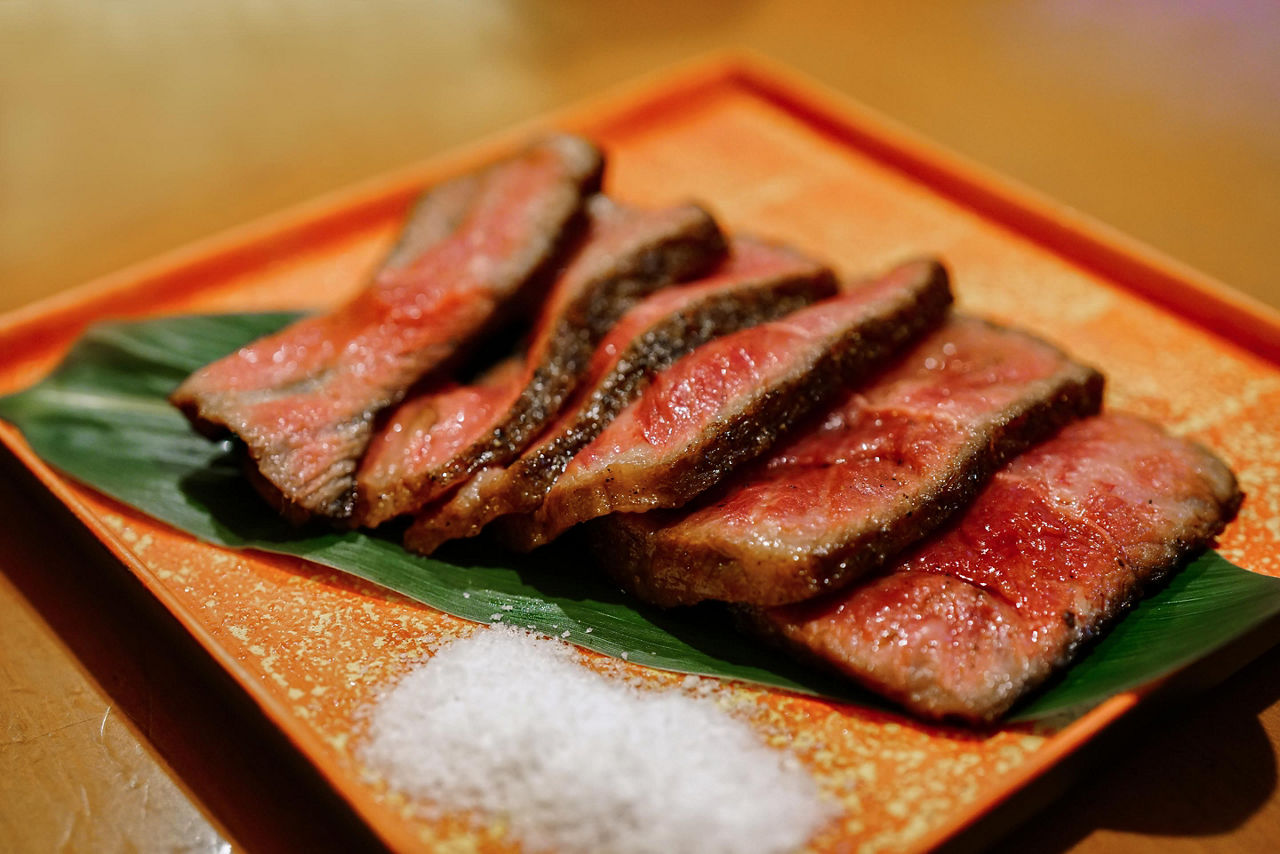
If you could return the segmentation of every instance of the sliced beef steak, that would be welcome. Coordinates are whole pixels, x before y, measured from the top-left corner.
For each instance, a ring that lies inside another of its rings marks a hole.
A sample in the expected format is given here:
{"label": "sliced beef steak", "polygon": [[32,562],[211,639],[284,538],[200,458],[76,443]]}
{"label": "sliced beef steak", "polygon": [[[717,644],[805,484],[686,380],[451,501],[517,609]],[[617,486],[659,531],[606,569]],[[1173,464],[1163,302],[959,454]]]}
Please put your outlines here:
{"label": "sliced beef steak", "polygon": [[602,159],[592,144],[575,137],[556,135],[476,174],[447,183],[428,194],[417,208],[399,243],[366,289],[333,313],[300,321],[192,374],[171,397],[199,428],[212,435],[228,429],[244,441],[268,498],[296,519],[313,513],[346,518],[354,509],[356,465],[371,436],[373,415],[402,397],[407,388],[496,321],[504,304],[545,278],[587,196],[599,187]]}
{"label": "sliced beef steak", "polygon": [[836,292],[835,278],[826,267],[794,251],[740,236],[731,241],[729,256],[706,279],[655,293],[629,311],[606,335],[593,355],[584,381],[558,419],[521,457],[507,467],[491,465],[478,472],[449,497],[422,508],[406,535],[407,547],[428,554],[447,540],[475,535],[495,517],[534,511],[574,455],[597,435],[614,416],[641,391],[652,376],[710,339],[780,317]]}
{"label": "sliced beef steak", "polygon": [[724,255],[725,241],[712,217],[695,204],[651,211],[628,208],[599,195],[590,201],[586,235],[558,276],[534,326],[522,373],[506,390],[506,397],[494,406],[450,408],[467,400],[456,388],[436,389],[401,403],[372,441],[357,473],[357,522],[371,526],[411,511],[440,496],[479,467],[508,462],[553,419],[586,371],[598,341],[625,311],[650,292],[700,274],[716,265]]}
{"label": "sliced beef steak", "polygon": [[952,299],[944,268],[929,260],[902,265],[879,280],[785,317],[705,344],[653,379],[652,384],[571,461],[535,513],[509,531],[513,547],[527,550],[550,540],[571,526],[610,513],[680,506],[717,482],[732,468],[765,452],[782,433],[849,384],[862,379],[913,338],[941,322]]}
{"label": "sliced beef steak", "polygon": [[663,605],[690,604],[707,599],[773,605],[803,600],[845,584],[921,538],[974,497],[984,481],[1009,458],[1079,416],[1097,411],[1101,402],[1102,376],[1037,338],[970,318],[955,317],[872,383],[856,389],[807,428],[691,506],[679,511],[621,515],[602,521],[595,533],[601,559],[621,584],[645,600]]}
{"label": "sliced beef steak", "polygon": [[1023,455],[998,474],[956,524],[894,565],[888,573],[841,592],[808,602],[755,611],[755,624],[806,655],[829,664],[924,716],[990,722],[1073,658],[1079,647],[1194,550],[1208,545],[1237,509],[1241,497],[1231,471],[1204,447],[1170,436],[1157,426],[1131,416],[1103,415],[1070,425],[1054,438]]}

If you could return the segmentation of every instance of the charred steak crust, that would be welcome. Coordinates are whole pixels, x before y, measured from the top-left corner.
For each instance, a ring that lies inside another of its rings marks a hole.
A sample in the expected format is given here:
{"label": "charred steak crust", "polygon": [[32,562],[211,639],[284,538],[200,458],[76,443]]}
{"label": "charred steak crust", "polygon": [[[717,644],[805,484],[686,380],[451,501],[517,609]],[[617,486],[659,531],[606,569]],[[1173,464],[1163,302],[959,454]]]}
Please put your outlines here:
{"label": "charred steak crust", "polygon": [[588,367],[594,347],[623,314],[639,300],[656,289],[696,277],[717,264],[725,250],[725,239],[710,214],[691,204],[676,211],[680,216],[669,234],[662,235],[631,256],[617,260],[611,269],[601,271],[602,282],[595,290],[599,298],[578,300],[557,322],[552,345],[553,355],[537,372],[506,423],[495,428],[490,439],[471,464],[457,468],[461,477],[485,465],[509,462],[555,416]]}
{"label": "charred steak crust", "polygon": [[[299,321],[191,374],[169,398],[207,435],[225,428],[240,437],[259,470],[267,498],[293,516],[320,514],[343,518],[354,510],[356,462],[369,442],[374,414],[400,397],[415,380],[451,357],[498,318],[504,301],[537,281],[554,260],[589,193],[598,188],[604,162],[593,145],[576,137],[550,137],[484,170],[472,181],[449,182],[419,205],[420,223],[393,256],[394,264],[381,268],[368,288],[331,314]],[[475,265],[476,253],[493,252],[486,265]],[[407,261],[405,253],[420,246],[419,256]]]}
{"label": "charred steak crust", "polygon": [[887,573],[834,594],[794,605],[741,611],[748,625],[803,656],[850,676],[925,717],[990,723],[1073,659],[1080,648],[1196,551],[1208,545],[1237,511],[1242,497],[1232,472],[1205,447],[1173,437],[1155,425],[1132,416],[1111,414],[1078,421],[999,472],[970,509],[940,535],[896,562]]}
{"label": "charred steak crust", "polygon": [[451,496],[421,510],[404,538],[408,549],[428,555],[449,539],[476,536],[487,523],[500,517],[534,511],[577,451],[590,442],[623,407],[637,396],[652,377],[701,344],[720,336],[781,317],[836,292],[836,280],[828,268],[791,250],[739,236],[731,241],[731,257],[704,281],[661,292],[640,303],[610,331],[595,354],[588,380],[552,427],[516,461],[506,468],[490,465],[480,471]]}
{"label": "charred steak crust", "polygon": [[[590,201],[587,234],[557,279],[534,327],[522,377],[518,377],[495,412],[440,411],[441,395],[428,393],[402,403],[375,437],[357,475],[358,494],[357,521],[371,527],[438,497],[485,464],[502,464],[513,458],[556,414],[587,370],[595,346],[620,315],[650,292],[707,271],[723,257],[725,241],[713,217],[698,205],[689,204],[657,211],[630,209],[599,195]],[[430,423],[452,419],[472,420],[470,439],[461,447],[442,446],[440,455],[428,453],[435,445]]]}
{"label": "charred steak crust", "polygon": [[[721,479],[728,471],[768,450],[777,438],[848,384],[870,373],[909,341],[943,320],[952,298],[945,269],[934,260],[904,264],[877,281],[783,319],[723,338],[691,353],[663,375],[571,462],[526,527],[509,545],[524,552],[551,540],[573,525],[611,513],[683,505]],[[654,444],[649,440],[654,426],[660,434],[669,422],[676,431]],[[777,338],[789,351],[765,354]]]}
{"label": "charred steak crust", "polygon": [[236,434],[259,473],[253,478],[269,501],[295,520],[316,514],[345,519],[355,510],[355,468],[371,437],[373,416],[396,401],[422,376],[446,364],[502,320],[507,305],[542,286],[557,257],[574,232],[585,199],[599,188],[603,166],[602,154],[585,139],[563,135],[546,138],[476,174],[442,184],[420,202],[401,239],[366,289],[336,311],[297,322],[191,374],[170,398],[205,435]]}
{"label": "charred steak crust", "polygon": [[[600,561],[623,587],[646,601],[665,606],[693,604],[708,599],[768,606],[800,601],[847,584],[928,534],[970,501],[999,467],[1028,446],[1049,436],[1070,420],[1097,412],[1102,400],[1103,376],[1035,337],[961,316],[922,343],[875,383],[857,390],[762,461],[725,482],[694,505],[680,510],[618,515],[598,521],[592,534]],[[1044,368],[1008,383],[1001,406],[990,406],[984,384],[1002,370],[1035,363]],[[940,419],[912,405],[912,398],[936,399],[960,409],[954,416]],[[948,348],[957,367],[954,374],[946,366]],[[982,362],[983,349],[999,361]]]}

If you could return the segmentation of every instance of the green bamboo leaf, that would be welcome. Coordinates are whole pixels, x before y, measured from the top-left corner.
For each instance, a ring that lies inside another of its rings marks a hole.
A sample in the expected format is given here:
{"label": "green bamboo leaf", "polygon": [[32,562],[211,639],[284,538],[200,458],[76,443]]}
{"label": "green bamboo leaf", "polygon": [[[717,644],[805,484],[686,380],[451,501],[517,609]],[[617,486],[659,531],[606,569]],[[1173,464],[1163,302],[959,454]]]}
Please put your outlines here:
{"label": "green bamboo leaf", "polygon": [[1035,720],[1085,709],[1114,694],[1166,676],[1219,649],[1280,613],[1280,579],[1253,573],[1231,564],[1215,551],[1205,551],[1176,574],[1166,586],[1144,599],[1049,687],[1015,709],[1009,720]]}
{"label": "green bamboo leaf", "polygon": [[[190,371],[286,324],[295,314],[258,314],[167,318],[97,326],[86,333],[52,375],[30,389],[0,399],[0,416],[16,424],[41,458],[84,483],[209,543],[294,555],[352,574],[462,618],[527,626],[612,656],[664,669],[743,680],[848,702],[884,707],[873,694],[809,669],[734,630],[728,614],[713,605],[667,611],[649,608],[621,594],[581,560],[581,550],[554,547],[525,559],[466,543],[446,548],[430,559],[409,554],[389,535],[292,527],[267,510],[242,477],[229,443],[211,443],[196,435],[164,398]],[[1207,552],[1134,610],[1057,681],[1014,712],[1014,720],[1037,720],[1085,710],[1112,694],[1154,680],[1213,651],[1280,612],[1280,582],[1238,568]]]}

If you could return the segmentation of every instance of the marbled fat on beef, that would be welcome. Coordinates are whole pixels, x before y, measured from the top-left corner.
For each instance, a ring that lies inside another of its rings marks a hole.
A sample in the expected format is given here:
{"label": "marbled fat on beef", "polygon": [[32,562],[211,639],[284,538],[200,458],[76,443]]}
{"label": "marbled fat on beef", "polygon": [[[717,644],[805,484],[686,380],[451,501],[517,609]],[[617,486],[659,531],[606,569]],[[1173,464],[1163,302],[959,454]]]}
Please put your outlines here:
{"label": "marbled fat on beef", "polygon": [[650,292],[700,274],[717,264],[724,254],[725,241],[712,217],[696,204],[658,210],[641,210],[617,204],[602,195],[590,200],[585,236],[555,281],[535,323],[520,373],[499,392],[490,382],[471,405],[464,389],[451,384],[410,398],[395,409],[373,439],[357,473],[357,522],[372,527],[438,498],[477,469],[510,461],[553,419],[586,372],[598,341],[623,313]]}
{"label": "marbled fat on beef", "polygon": [[1098,411],[1102,394],[1102,376],[1033,336],[961,316],[955,317],[869,385],[853,388],[831,409],[769,454],[684,510],[620,515],[602,521],[595,534],[603,562],[624,586],[643,599],[662,605],[692,604],[707,599],[764,605],[801,601],[845,584],[923,537],[975,496],[984,481],[1005,461],[1076,417]]}
{"label": "marbled fat on beef", "polygon": [[842,671],[923,716],[990,723],[1074,657],[1080,647],[1191,553],[1209,544],[1235,512],[1242,497],[1231,471],[1205,447],[1171,436],[1149,422],[1127,415],[1102,415],[1069,425],[1056,437],[1026,453],[1002,470],[954,525],[892,566],[885,574],[835,594],[802,603],[754,611],[755,625],[805,656]]}
{"label": "marbled fat on beef", "polygon": [[748,329],[703,345],[654,379],[653,383],[569,463],[536,512],[502,530],[512,546],[525,551],[549,541],[571,526],[606,514],[682,505],[721,479],[728,471],[766,451],[780,435],[849,384],[866,377],[913,338],[941,322],[952,298],[945,270],[934,261],[916,261],[901,266],[877,280],[773,322]]}
{"label": "marbled fat on beef", "polygon": [[643,389],[651,377],[708,340],[782,316],[836,292],[835,278],[827,267],[795,251],[747,237],[732,239],[728,258],[705,279],[655,293],[628,312],[608,333],[594,353],[585,379],[558,419],[510,466],[489,465],[478,472],[451,495],[420,510],[406,535],[406,547],[428,555],[446,540],[477,535],[486,524],[502,515],[533,512],[576,452],[593,439],[615,415]]}
{"label": "marbled fat on beef", "polygon": [[553,136],[475,174],[447,182],[423,197],[400,240],[366,289],[332,313],[302,320],[193,373],[171,397],[201,431],[214,435],[228,430],[243,440],[265,496],[293,519],[315,514],[345,519],[355,510],[355,468],[371,437],[374,415],[399,400],[412,384],[454,356],[479,334],[493,327],[512,300],[538,285],[564,245],[587,196],[598,189],[603,165],[600,153],[589,142],[572,136]]}

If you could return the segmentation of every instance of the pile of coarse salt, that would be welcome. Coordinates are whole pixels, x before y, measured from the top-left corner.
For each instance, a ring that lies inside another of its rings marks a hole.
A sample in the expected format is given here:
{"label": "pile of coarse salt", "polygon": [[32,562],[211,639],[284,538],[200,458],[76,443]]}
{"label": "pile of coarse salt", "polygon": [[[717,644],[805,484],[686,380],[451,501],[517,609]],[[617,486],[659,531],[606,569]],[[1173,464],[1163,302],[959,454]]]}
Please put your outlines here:
{"label": "pile of coarse salt", "polygon": [[747,725],[728,716],[712,702],[671,691],[647,691],[601,676],[578,663],[571,646],[509,628],[492,627],[450,644],[396,685],[374,708],[361,758],[400,792],[448,811],[470,812],[501,819],[526,850],[626,854],[781,852],[797,849],[834,814],[830,805],[820,800],[815,783],[791,755],[766,747]]}

